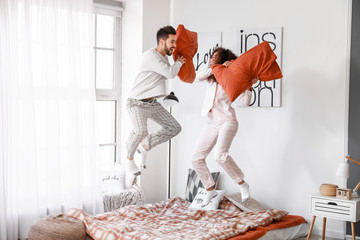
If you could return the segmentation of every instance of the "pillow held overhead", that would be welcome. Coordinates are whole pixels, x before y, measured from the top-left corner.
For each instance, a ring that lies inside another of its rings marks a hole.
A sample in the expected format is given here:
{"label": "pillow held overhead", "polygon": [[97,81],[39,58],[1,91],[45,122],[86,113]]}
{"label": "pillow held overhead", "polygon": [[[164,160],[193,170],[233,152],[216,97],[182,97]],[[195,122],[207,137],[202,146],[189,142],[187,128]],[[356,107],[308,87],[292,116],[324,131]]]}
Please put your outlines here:
{"label": "pillow held overhead", "polygon": [[183,56],[186,60],[186,63],[182,65],[182,66],[177,76],[184,82],[188,83],[192,83],[195,79],[196,75],[193,60],[193,58],[197,51],[198,47],[197,37],[197,33],[188,30],[181,24],[177,26],[176,35],[176,46],[173,54],[174,62],[179,56]]}
{"label": "pillow held overhead", "polygon": [[283,76],[279,66],[276,61],[277,56],[275,54],[272,50],[267,41],[265,41],[260,44],[252,48],[241,55],[228,67],[221,64],[218,64],[211,66],[214,75],[216,79],[225,91],[231,102],[232,102],[244,91],[252,86],[251,80],[259,75],[260,81],[268,81],[282,78]]}

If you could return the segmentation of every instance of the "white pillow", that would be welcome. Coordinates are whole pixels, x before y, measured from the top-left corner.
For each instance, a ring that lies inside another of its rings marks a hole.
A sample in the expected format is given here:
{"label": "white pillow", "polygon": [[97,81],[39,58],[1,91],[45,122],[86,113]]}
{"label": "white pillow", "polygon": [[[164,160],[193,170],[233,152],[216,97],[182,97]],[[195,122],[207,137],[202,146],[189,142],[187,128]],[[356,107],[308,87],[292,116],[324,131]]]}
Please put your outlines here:
{"label": "white pillow", "polygon": [[116,163],[112,166],[112,167],[103,171],[102,178],[102,190],[104,193],[109,192],[117,192],[125,188],[124,184],[125,182],[125,175],[126,171],[125,170],[120,164]]}
{"label": "white pillow", "polygon": [[222,198],[225,194],[225,190],[216,190],[217,194],[217,196],[211,199],[208,205],[204,206],[203,205],[202,200],[203,202],[203,198],[206,194],[206,190],[203,188],[199,188],[197,193],[192,203],[190,204],[189,209],[192,210],[214,210],[218,209],[219,204]]}

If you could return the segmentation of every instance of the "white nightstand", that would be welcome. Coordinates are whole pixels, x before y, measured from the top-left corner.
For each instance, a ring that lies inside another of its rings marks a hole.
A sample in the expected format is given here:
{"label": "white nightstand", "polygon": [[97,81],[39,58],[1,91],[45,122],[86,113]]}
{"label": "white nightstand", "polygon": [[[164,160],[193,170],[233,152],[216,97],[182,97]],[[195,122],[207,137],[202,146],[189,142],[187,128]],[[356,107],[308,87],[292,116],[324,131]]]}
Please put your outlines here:
{"label": "white nightstand", "polygon": [[324,196],[320,194],[311,195],[310,202],[310,215],[313,215],[313,219],[310,227],[307,239],[308,240],[310,239],[311,233],[317,216],[323,217],[323,222],[322,239],[325,239],[326,219],[327,218],[339,220],[347,221],[351,222],[352,234],[352,239],[355,240],[355,234],[354,223],[360,220],[360,198],[354,198],[350,200],[346,200],[334,197],[328,196]]}

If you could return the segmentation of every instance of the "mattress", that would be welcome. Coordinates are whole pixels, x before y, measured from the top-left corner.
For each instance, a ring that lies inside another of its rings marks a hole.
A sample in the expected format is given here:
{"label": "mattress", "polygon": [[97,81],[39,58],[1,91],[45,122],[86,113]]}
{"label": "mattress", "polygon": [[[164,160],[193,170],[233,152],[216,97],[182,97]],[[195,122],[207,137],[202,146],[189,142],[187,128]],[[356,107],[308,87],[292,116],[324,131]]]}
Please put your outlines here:
{"label": "mattress", "polygon": [[270,231],[266,231],[268,232],[258,240],[272,240],[276,239],[287,240],[296,239],[300,237],[303,237],[307,235],[309,230],[309,224],[305,223],[302,223],[302,224],[295,226],[287,228],[282,229],[278,229]]}
{"label": "mattress", "polygon": [[[265,235],[258,239],[259,240],[273,240],[277,239],[286,240],[299,239],[297,238],[303,237],[307,235],[309,230],[309,224],[305,223],[302,223],[302,224],[292,227],[282,229],[278,229],[270,231],[268,231]],[[86,240],[94,240],[94,239],[87,235],[87,236]]]}

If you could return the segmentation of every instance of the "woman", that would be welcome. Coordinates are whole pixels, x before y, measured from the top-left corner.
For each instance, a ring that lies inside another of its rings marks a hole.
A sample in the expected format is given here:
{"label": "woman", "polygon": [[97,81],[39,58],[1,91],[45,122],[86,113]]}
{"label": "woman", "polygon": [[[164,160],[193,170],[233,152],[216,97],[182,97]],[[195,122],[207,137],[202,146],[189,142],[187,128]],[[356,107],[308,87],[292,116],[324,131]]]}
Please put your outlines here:
{"label": "woman", "polygon": [[[203,107],[203,114],[207,114],[207,124],[198,141],[192,156],[192,163],[195,170],[204,185],[207,192],[203,199],[204,207],[208,204],[212,198],[216,196],[217,194],[214,188],[215,183],[206,164],[206,158],[213,148],[216,161],[239,186],[243,203],[250,197],[249,185],[244,179],[244,174],[231,157],[228,152],[234,137],[235,137],[238,127],[235,111],[230,101],[221,85],[216,80],[210,67],[204,72],[197,76],[199,81],[207,81],[209,85],[206,94]],[[227,67],[231,64],[231,60],[235,60],[237,57],[233,52],[228,49],[221,48],[217,48],[210,57],[210,66],[214,64],[222,64]],[[240,99],[244,105],[249,105],[251,97],[251,90],[247,90],[240,95]],[[253,78],[252,83],[258,82],[258,78]]]}

